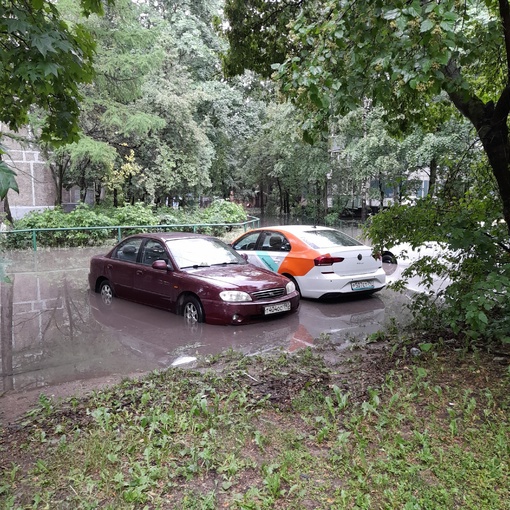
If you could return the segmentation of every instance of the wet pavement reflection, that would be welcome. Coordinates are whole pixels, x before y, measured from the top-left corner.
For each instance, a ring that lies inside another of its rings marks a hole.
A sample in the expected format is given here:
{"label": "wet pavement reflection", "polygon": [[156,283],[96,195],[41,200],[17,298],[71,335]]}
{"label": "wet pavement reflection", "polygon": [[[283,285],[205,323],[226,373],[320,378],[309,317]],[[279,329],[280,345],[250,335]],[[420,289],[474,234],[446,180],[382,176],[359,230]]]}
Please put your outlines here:
{"label": "wet pavement reflection", "polygon": [[220,326],[201,324],[189,327],[182,317],[167,312],[117,299],[109,306],[105,306],[98,295],[88,291],[87,279],[89,258],[101,250],[91,248],[17,253],[4,255],[1,262],[10,282],[0,284],[1,324],[1,391],[24,391],[74,381],[121,374],[126,376],[178,365],[192,366],[197,357],[218,354],[230,349],[249,355],[254,355],[278,349],[290,352],[311,345],[324,333],[337,345],[347,347],[358,338],[379,330],[387,317],[388,307],[395,300],[387,290],[368,298],[325,302],[302,300],[298,313],[244,326]]}

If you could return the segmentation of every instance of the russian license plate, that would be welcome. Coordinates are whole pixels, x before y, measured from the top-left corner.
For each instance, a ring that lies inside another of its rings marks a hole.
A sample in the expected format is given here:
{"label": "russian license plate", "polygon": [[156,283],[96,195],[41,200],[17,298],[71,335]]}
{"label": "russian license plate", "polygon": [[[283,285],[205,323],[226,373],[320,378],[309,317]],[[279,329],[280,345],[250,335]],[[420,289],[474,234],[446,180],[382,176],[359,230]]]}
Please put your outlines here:
{"label": "russian license plate", "polygon": [[356,291],[369,290],[374,288],[373,282],[371,281],[359,281],[355,282],[351,282],[351,290]]}
{"label": "russian license plate", "polygon": [[291,305],[290,301],[286,301],[288,302],[285,302],[273,305],[265,306],[264,310],[264,314],[266,315],[288,311],[291,309]]}

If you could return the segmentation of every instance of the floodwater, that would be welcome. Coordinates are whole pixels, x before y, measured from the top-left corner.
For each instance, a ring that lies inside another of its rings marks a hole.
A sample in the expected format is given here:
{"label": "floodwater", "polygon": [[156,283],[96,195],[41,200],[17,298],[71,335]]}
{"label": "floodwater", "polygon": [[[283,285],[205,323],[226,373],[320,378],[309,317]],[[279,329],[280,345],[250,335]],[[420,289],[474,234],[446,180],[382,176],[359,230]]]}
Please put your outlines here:
{"label": "floodwater", "polygon": [[343,348],[380,329],[387,319],[400,313],[402,298],[395,293],[385,290],[369,298],[328,302],[302,300],[298,313],[255,324],[240,326],[220,326],[203,324],[187,327],[183,318],[168,312],[116,299],[112,306],[105,309],[97,295],[89,291],[87,279],[89,260],[92,255],[107,251],[103,248],[81,248],[76,249],[45,250],[7,253],[0,258],[0,275],[5,274],[11,282],[0,284],[1,322],[1,356],[0,392],[17,392],[114,375],[128,376],[177,365],[192,366],[197,357],[219,354],[231,349],[249,355],[278,350],[290,352],[313,344],[323,334],[328,334],[331,340]]}

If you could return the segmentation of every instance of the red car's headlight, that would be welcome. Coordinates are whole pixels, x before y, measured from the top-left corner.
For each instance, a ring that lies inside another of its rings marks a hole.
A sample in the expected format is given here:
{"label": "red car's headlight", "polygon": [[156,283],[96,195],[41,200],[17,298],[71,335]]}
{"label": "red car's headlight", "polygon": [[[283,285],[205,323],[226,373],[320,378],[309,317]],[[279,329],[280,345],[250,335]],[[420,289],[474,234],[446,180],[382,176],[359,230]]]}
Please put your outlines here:
{"label": "red car's headlight", "polygon": [[287,283],[286,288],[286,293],[289,294],[295,291],[296,290],[296,286],[295,286],[294,282],[291,281]]}
{"label": "red car's headlight", "polygon": [[251,297],[248,293],[240,291],[223,291],[219,293],[221,300],[228,302],[243,302],[252,301]]}

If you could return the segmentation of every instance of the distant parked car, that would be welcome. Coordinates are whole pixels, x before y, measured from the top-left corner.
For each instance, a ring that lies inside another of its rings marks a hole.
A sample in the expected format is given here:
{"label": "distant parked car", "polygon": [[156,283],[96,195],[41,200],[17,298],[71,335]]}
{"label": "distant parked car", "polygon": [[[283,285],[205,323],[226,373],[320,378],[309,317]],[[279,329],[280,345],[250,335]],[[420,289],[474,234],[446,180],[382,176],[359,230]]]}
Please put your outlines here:
{"label": "distant parked car", "polygon": [[330,298],[353,293],[372,293],[385,288],[386,277],[381,260],[373,254],[372,248],[333,228],[317,226],[290,225],[292,226],[277,226],[255,229],[243,235],[232,243],[233,248],[247,257],[248,261],[262,268],[270,269],[289,278],[295,282],[301,296],[309,298]]}
{"label": "distant parked car", "polygon": [[418,246],[414,247],[409,243],[403,243],[393,246],[389,249],[384,249],[382,252],[382,259],[383,263],[392,264],[397,264],[399,263],[408,265],[425,256],[436,258],[442,258],[448,255],[453,255],[454,253],[443,244],[435,241],[429,241]]}
{"label": "distant parked car", "polygon": [[104,304],[110,304],[114,296],[156,307],[166,309],[182,315],[190,322],[205,322],[213,324],[239,324],[285,313],[296,311],[299,305],[299,295],[292,281],[270,271],[253,266],[224,242],[214,237],[190,233],[153,233],[129,236],[118,244],[106,255],[94,256],[90,262],[89,285],[93,291],[100,293]]}

